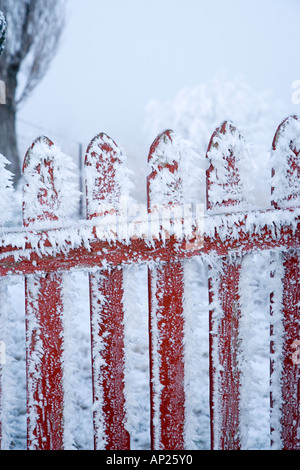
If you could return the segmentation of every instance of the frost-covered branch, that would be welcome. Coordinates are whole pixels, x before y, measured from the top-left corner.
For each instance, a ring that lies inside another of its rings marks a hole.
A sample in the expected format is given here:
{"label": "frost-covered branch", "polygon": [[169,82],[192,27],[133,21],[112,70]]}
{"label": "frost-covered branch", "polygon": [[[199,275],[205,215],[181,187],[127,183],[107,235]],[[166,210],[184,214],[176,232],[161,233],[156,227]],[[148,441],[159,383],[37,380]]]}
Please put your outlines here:
{"label": "frost-covered branch", "polygon": [[7,24],[4,16],[1,10],[0,12],[0,57],[2,53],[3,53],[5,45],[6,39]]}
{"label": "frost-covered branch", "polygon": [[18,0],[18,2],[10,0],[0,0],[0,8],[6,16],[8,25],[6,50],[2,60],[2,68],[8,71],[10,67],[16,73],[22,72],[23,77],[21,90],[17,99],[18,104],[22,102],[28,96],[45,74],[54,55],[59,45],[59,41],[64,25],[64,14],[65,0],[49,0],[45,2],[42,0]]}

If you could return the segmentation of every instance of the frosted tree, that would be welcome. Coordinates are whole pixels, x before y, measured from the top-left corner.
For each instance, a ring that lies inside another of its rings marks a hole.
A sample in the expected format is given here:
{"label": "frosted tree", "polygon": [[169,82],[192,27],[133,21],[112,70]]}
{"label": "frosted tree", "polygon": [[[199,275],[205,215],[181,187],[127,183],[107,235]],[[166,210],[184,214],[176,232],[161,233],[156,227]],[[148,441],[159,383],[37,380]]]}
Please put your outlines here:
{"label": "frosted tree", "polygon": [[239,76],[232,80],[227,79],[224,72],[220,72],[209,82],[200,84],[191,89],[187,87],[180,90],[172,101],[161,102],[156,100],[149,102],[147,107],[146,132],[151,138],[166,128],[170,128],[194,144],[198,146],[200,156],[204,159],[210,138],[216,127],[226,120],[232,121],[239,129],[248,144],[253,163],[253,179],[256,186],[254,193],[254,203],[265,205],[268,197],[266,180],[270,174],[268,163],[272,140],[278,125],[285,116],[283,106],[279,101],[275,99],[270,91],[256,92]]}
{"label": "frosted tree", "polygon": [[0,11],[0,57],[2,53],[3,53],[6,39],[7,24],[4,16],[2,11]]}
{"label": "frosted tree", "polygon": [[7,26],[7,37],[4,51],[0,59],[0,71],[1,79],[6,83],[6,106],[0,106],[0,151],[11,163],[10,169],[14,174],[14,184],[16,185],[21,175],[16,133],[16,116],[19,106],[30,94],[46,73],[51,62],[57,50],[64,25],[65,11],[65,0],[0,0],[0,9],[6,18]]}

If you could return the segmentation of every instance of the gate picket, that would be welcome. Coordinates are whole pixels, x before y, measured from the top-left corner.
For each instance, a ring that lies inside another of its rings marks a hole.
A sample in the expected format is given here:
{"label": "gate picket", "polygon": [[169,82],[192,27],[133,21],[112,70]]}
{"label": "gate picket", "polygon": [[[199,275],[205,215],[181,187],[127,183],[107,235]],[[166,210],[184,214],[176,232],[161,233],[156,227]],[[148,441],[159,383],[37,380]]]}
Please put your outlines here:
{"label": "gate picket", "polygon": [[[217,265],[210,265],[208,271],[209,300],[210,308],[209,316],[210,374],[211,443],[211,448],[218,450],[236,450],[241,448],[240,419],[240,404],[241,372],[239,362],[239,356],[241,340],[239,334],[239,327],[241,315],[239,293],[239,284],[242,260],[239,256],[232,259],[221,258],[217,261]],[[207,209],[209,213],[218,213],[231,212],[243,202],[242,188],[237,161],[238,156],[236,152],[235,143],[243,144],[243,140],[235,126],[226,120],[212,135],[207,152],[209,167],[207,171]]]}
{"label": "gate picket", "polygon": [[[125,356],[124,343],[123,269],[104,269],[89,274],[91,319],[92,353],[94,418],[94,436],[95,450],[130,450],[130,436],[126,428],[126,408],[124,382]],[[85,162],[87,202],[87,216],[89,220],[99,217],[103,219],[105,217],[114,219],[117,215],[122,194],[122,184],[117,174],[124,163],[122,153],[113,140],[104,134],[99,134],[91,143],[87,150]],[[116,230],[116,225],[112,224],[112,231]],[[113,232],[112,236],[117,234]]]}
{"label": "gate picket", "polygon": [[[64,448],[64,401],[63,378],[63,342],[64,338],[63,321],[62,274],[54,272],[46,274],[35,274],[31,276],[25,276],[26,341],[27,345],[26,355],[27,369],[27,443],[28,449],[39,450],[60,450]],[[25,227],[34,229],[36,224],[46,222],[52,223],[59,220],[55,210],[58,203],[58,193],[54,176],[54,163],[55,151],[53,142],[44,137],[40,137],[33,144],[26,154],[23,171],[28,183],[24,186],[23,209],[23,223]]]}
{"label": "gate picket", "polygon": [[[150,267],[148,271],[149,293],[150,376],[151,408],[151,445],[153,450],[176,450],[185,448],[184,436],[185,414],[184,367],[184,321],[183,312],[184,274],[182,262],[171,262]],[[171,212],[172,206],[181,203],[181,181],[178,162],[172,153],[172,145],[174,138],[174,133],[168,130],[158,136],[151,146],[148,160],[152,170],[148,178],[147,188],[148,196],[148,209],[149,213],[153,210],[159,211],[159,207],[168,206]],[[169,155],[172,155],[172,160],[168,161]]]}
{"label": "gate picket", "polygon": [[[299,248],[274,255],[271,276],[275,283],[274,290],[271,294],[271,421],[271,439],[273,447],[286,450],[300,450],[300,411],[299,407],[300,393],[299,349],[300,343],[300,269]],[[299,185],[300,171],[300,123],[296,116],[290,116],[281,123],[276,132],[273,141],[271,158],[272,168],[272,205],[277,209],[292,207],[299,205],[300,195]]]}

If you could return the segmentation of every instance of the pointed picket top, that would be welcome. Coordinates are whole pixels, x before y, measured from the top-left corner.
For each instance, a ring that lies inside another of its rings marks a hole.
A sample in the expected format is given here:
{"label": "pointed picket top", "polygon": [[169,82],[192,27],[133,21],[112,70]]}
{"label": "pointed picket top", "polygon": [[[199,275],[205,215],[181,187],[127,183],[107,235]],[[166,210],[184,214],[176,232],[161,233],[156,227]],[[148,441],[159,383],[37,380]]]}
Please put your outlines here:
{"label": "pointed picket top", "polygon": [[229,121],[224,121],[221,126],[216,129],[211,138],[207,151],[207,158],[209,162],[209,167],[207,171],[207,209],[214,212],[224,212],[233,208],[238,208],[245,204],[244,190],[241,178],[241,169],[246,167],[249,161],[247,145],[241,134],[235,125]]}
{"label": "pointed picket top", "polygon": [[38,220],[42,221],[49,220],[57,220],[55,213],[55,208],[57,196],[54,186],[53,163],[53,158],[52,149],[54,144],[51,140],[44,136],[40,136],[33,143],[26,153],[23,166],[23,172],[28,183],[24,186],[23,217],[24,225],[27,226],[32,224]]}
{"label": "pointed picket top", "polygon": [[173,204],[180,203],[182,199],[182,179],[180,173],[180,161],[181,157],[180,146],[178,145],[179,137],[171,130],[165,130],[155,139],[150,148],[148,159],[148,163],[152,172],[148,177],[148,206],[159,204]]}
{"label": "pointed picket top", "polygon": [[271,156],[272,178],[272,190],[271,188],[272,199],[271,204],[276,208],[283,208],[300,205],[300,122],[299,117],[295,115],[291,115],[284,120],[278,127],[273,140]]}
{"label": "pointed picket top", "polygon": [[74,170],[75,166],[70,157],[64,154],[48,137],[42,136],[36,139],[28,150],[25,157],[23,167],[23,171],[26,181],[23,190],[23,222],[26,227],[38,222],[45,222],[63,220],[75,210],[79,194],[75,188]]}
{"label": "pointed picket top", "polygon": [[104,215],[113,211],[117,211],[119,207],[121,197],[128,197],[130,184],[128,177],[128,171],[126,165],[126,156],[122,149],[105,133],[100,133],[92,140],[87,149],[85,160],[86,190],[87,202],[87,218],[91,219],[95,217]]}

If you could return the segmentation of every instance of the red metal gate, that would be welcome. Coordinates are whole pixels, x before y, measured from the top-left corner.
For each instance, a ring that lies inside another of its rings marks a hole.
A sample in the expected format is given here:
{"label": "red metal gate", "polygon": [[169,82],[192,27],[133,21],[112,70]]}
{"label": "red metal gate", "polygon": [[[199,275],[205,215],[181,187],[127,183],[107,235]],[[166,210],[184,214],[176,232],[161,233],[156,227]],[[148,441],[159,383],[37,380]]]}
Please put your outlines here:
{"label": "red metal gate", "polygon": [[241,159],[245,157],[246,145],[237,128],[231,122],[225,122],[212,134],[207,153],[207,208],[200,218],[185,224],[182,191],[182,157],[176,135],[171,131],[164,131],[152,144],[149,155],[151,170],[147,185],[148,197],[148,214],[135,221],[141,232],[130,233],[122,205],[122,199],[128,196],[122,181],[125,171],[124,154],[108,136],[100,134],[91,143],[86,152],[86,186],[87,220],[71,224],[63,218],[61,187],[57,174],[58,155],[55,145],[46,138],[38,138],[25,157],[24,170],[27,181],[24,191],[24,230],[3,229],[0,250],[0,277],[12,274],[25,276],[27,372],[28,449],[65,449],[64,424],[64,318],[63,273],[73,269],[89,269],[91,319],[95,449],[117,450],[130,448],[125,389],[123,271],[125,266],[140,263],[148,264],[149,303],[151,430],[151,448],[161,450],[186,449],[186,415],[185,362],[186,346],[184,300],[185,292],[184,277],[185,261],[196,256],[205,256],[209,267],[209,312],[211,449],[243,449],[243,425],[241,418],[244,354],[240,324],[244,314],[240,299],[240,278],[244,260],[249,254],[269,250],[271,259],[269,273],[273,287],[270,298],[271,319],[271,361],[270,372],[271,394],[271,438],[273,446],[280,449],[300,449],[299,394],[299,241],[300,188],[299,179],[300,126],[297,116],[291,116],[281,123],[274,137],[272,153],[272,206],[264,210],[253,209],[247,203],[240,168]]}

